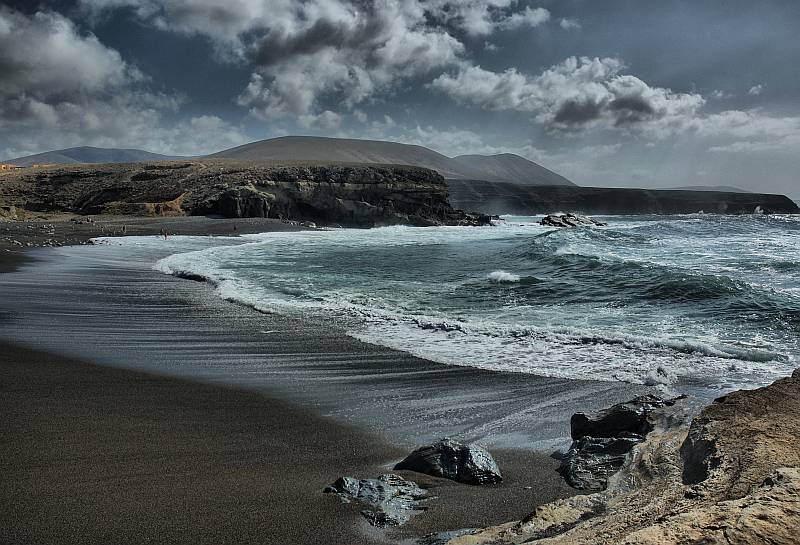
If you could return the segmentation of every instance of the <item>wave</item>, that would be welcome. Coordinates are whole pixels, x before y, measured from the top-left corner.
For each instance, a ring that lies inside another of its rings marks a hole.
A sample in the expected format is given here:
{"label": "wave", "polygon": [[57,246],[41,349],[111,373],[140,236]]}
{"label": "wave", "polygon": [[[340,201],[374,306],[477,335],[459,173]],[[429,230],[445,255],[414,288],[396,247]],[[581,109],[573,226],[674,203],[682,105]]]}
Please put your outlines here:
{"label": "wave", "polygon": [[498,270],[491,273],[487,276],[488,280],[493,283],[516,283],[520,281],[520,276],[515,274],[510,273],[502,270]]}

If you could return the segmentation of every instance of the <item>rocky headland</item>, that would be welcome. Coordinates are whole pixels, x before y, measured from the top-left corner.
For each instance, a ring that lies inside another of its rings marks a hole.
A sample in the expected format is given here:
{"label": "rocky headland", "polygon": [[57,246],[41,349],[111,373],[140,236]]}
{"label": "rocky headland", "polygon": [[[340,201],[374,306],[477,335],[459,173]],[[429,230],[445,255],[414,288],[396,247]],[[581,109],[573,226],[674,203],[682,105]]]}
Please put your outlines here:
{"label": "rocky headland", "polygon": [[454,210],[448,202],[448,187],[443,177],[432,170],[408,166],[239,161],[218,159],[124,164],[74,165],[25,169],[5,174],[0,179],[0,213],[8,219],[24,219],[28,213],[70,213],[80,215],[181,216],[209,215],[230,218],[271,218],[361,227],[401,224],[422,226],[487,224],[490,218]]}
{"label": "rocky headland", "polygon": [[751,214],[757,212],[798,214],[800,209],[795,202],[783,195],[716,191],[666,190],[563,186],[539,186],[479,180],[463,180],[449,179],[450,201],[454,206],[489,214],[533,215],[550,213],[558,210],[578,212],[585,214],[691,214],[700,212],[726,214]]}
{"label": "rocky headland", "polygon": [[679,399],[658,405],[646,400],[614,408],[591,419],[581,415],[573,419],[573,434],[586,438],[589,434],[619,437],[625,434],[636,434],[637,442],[625,458],[620,470],[607,478],[608,488],[601,492],[577,496],[540,506],[525,519],[490,528],[456,531],[433,542],[433,536],[422,542],[452,545],[493,545],[531,543],[554,544],[628,544],[651,545],[686,544],[787,545],[800,543],[800,450],[796,449],[800,431],[800,369],[791,376],[759,389],[738,391],[717,399],[692,419],[690,409]]}

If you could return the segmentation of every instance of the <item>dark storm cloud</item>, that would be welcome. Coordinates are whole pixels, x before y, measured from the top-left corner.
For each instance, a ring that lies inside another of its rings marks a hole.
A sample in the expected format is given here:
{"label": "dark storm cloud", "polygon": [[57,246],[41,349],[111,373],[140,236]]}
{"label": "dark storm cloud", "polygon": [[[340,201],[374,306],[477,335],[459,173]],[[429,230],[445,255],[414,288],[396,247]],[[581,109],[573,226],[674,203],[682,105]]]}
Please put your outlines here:
{"label": "dark storm cloud", "polygon": [[336,21],[329,19],[321,19],[314,22],[309,28],[293,33],[278,31],[269,32],[258,44],[254,60],[259,66],[269,66],[283,62],[287,59],[299,55],[311,55],[327,48],[343,49],[364,48],[371,48],[380,42],[381,36],[385,37],[388,26],[386,21],[374,17],[370,17],[351,25],[341,21]]}
{"label": "dark storm cloud", "polygon": [[581,126],[593,121],[600,119],[603,115],[604,105],[590,100],[584,101],[568,100],[562,104],[553,117],[553,121],[558,124],[562,124],[568,126]]}

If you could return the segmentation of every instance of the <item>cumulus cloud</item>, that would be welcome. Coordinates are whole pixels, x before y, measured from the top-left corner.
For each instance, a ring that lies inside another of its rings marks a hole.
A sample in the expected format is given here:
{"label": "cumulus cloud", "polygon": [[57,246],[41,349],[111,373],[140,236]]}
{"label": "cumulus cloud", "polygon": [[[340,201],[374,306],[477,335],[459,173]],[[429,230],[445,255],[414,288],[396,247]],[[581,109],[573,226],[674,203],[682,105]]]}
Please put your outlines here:
{"label": "cumulus cloud", "polygon": [[724,153],[783,153],[796,154],[800,146],[800,116],[776,116],[760,110],[743,111],[731,110],[707,116],[695,122],[694,129],[698,135],[717,142],[709,148],[711,152]]}
{"label": "cumulus cloud", "polygon": [[54,12],[39,12],[29,17],[0,5],[0,94],[6,97],[24,94],[32,99],[41,99],[47,96],[80,92],[91,93],[121,86],[143,78],[140,72],[123,61],[119,53],[102,45],[94,35],[80,33],[71,21]]}
{"label": "cumulus cloud", "polygon": [[748,90],[748,94],[751,96],[759,96],[763,92],[765,85],[761,84],[759,84],[752,87]]}
{"label": "cumulus cloud", "polygon": [[135,67],[123,60],[119,52],[103,45],[94,34],[82,32],[71,20],[55,12],[41,11],[28,15],[0,6],[0,129],[5,137],[6,153],[10,156],[75,145],[141,147],[166,153],[195,153],[204,147],[199,140],[205,138],[210,142],[224,144],[242,141],[240,133],[217,118],[203,116],[164,125],[164,116],[175,114],[182,102],[182,97],[148,89],[149,79]]}
{"label": "cumulus cloud", "polygon": [[392,91],[400,82],[463,62],[466,47],[456,35],[485,36],[501,31],[540,26],[550,18],[546,9],[520,5],[519,0],[310,0],[303,2],[288,0],[233,0],[223,3],[206,0],[79,0],[84,9],[95,15],[126,6],[140,19],[165,30],[206,36],[216,47],[222,58],[243,60],[255,65],[251,81],[238,98],[238,103],[260,117],[317,116],[326,111],[324,101],[341,103],[340,114],[380,93]]}
{"label": "cumulus cloud", "polygon": [[669,89],[651,86],[635,76],[623,74],[624,65],[618,58],[581,58],[571,57],[533,77],[529,77],[512,68],[500,73],[489,71],[474,65],[463,66],[456,74],[442,74],[431,83],[431,88],[442,92],[461,102],[470,103],[489,110],[512,110],[532,113],[536,120],[556,132],[578,132],[597,127],[614,127],[647,132],[655,136],[663,136],[683,129],[697,114],[706,101],[698,94],[675,93]]}
{"label": "cumulus cloud", "polygon": [[582,28],[580,23],[577,19],[563,18],[559,22],[559,26],[564,30],[579,30]]}

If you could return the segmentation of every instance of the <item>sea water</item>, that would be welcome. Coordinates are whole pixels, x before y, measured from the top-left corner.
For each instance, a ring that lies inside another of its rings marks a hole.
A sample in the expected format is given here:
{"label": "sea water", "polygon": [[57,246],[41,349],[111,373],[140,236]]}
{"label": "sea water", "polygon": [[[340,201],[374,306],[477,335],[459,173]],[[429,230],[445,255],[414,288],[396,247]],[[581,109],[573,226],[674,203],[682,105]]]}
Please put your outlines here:
{"label": "sea water", "polygon": [[618,216],[602,218],[607,227],[559,229],[540,226],[528,217],[505,217],[502,224],[490,227],[389,227],[366,230],[344,229],[248,235],[223,246],[217,238],[206,247],[172,255],[157,262],[156,268],[164,273],[209,279],[220,296],[260,310],[330,320],[361,340],[405,351],[446,364],[559,377],[652,384],[669,390],[682,382],[720,390],[765,384],[797,367],[800,353],[800,216]]}

